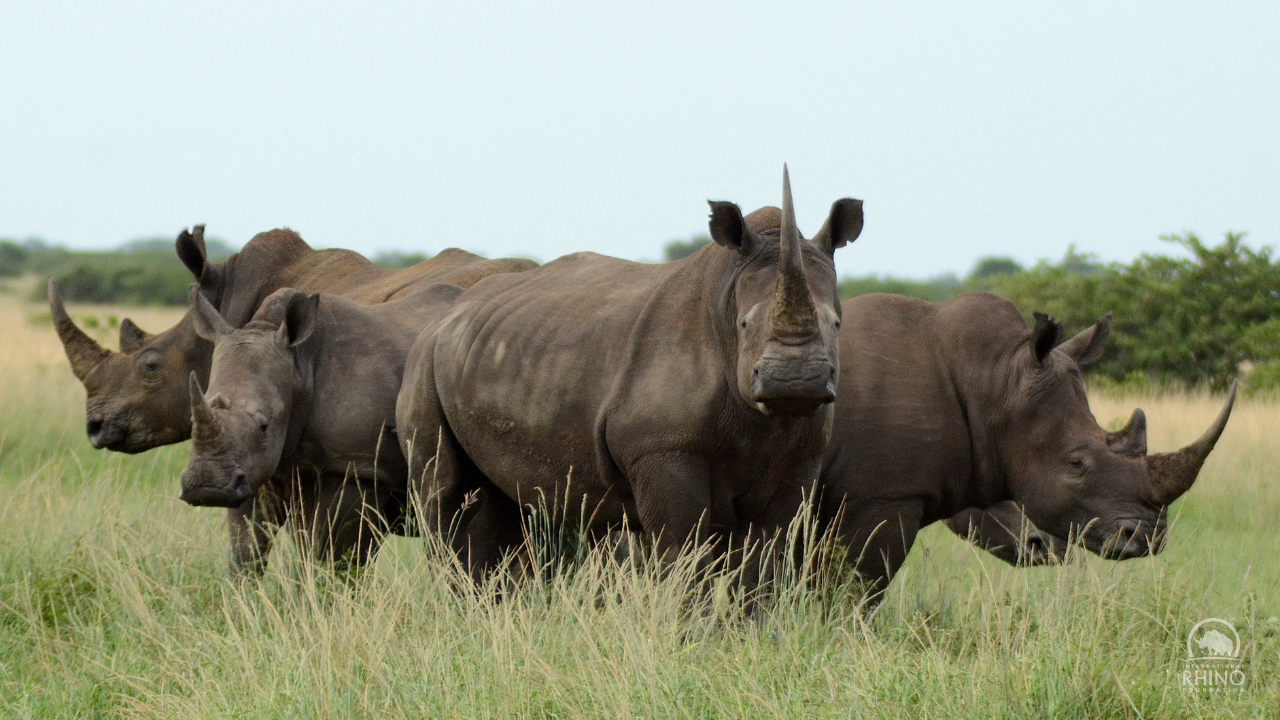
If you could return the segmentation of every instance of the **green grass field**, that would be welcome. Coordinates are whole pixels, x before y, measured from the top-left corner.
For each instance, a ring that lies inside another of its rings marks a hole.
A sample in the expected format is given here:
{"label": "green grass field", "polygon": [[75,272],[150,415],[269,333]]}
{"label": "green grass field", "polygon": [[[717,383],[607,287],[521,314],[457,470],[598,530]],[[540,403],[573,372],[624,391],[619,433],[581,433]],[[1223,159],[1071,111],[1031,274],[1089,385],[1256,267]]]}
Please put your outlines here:
{"label": "green grass field", "polygon": [[[356,578],[335,578],[298,560],[288,540],[278,545],[265,580],[238,585],[227,579],[225,525],[220,511],[187,507],[177,500],[177,477],[188,452],[186,444],[130,457],[92,450],[83,433],[83,391],[71,374],[45,314],[13,294],[0,296],[0,705],[3,718],[552,717],[956,717],[1279,717],[1280,567],[1274,532],[1280,517],[1280,400],[1243,399],[1195,488],[1177,506],[1168,549],[1157,558],[1115,563],[1084,556],[1062,567],[1015,570],[974,550],[939,527],[927,529],[878,612],[866,617],[851,586],[785,587],[748,617],[721,591],[695,601],[680,566],[662,574],[623,567],[597,553],[543,583],[528,583],[502,601],[468,591],[460,573],[420,539],[392,538],[374,567]],[[1244,643],[1244,687],[1232,693],[1186,692],[1178,685],[1192,625],[1209,616],[1231,620]],[[1105,426],[1127,416],[1135,404],[1148,411],[1152,451],[1170,450],[1195,438],[1215,415],[1218,398],[1184,396],[1093,398],[1094,412]],[[177,319],[175,310],[130,313],[146,330],[159,331]],[[72,314],[118,314],[119,310],[72,308]]]}

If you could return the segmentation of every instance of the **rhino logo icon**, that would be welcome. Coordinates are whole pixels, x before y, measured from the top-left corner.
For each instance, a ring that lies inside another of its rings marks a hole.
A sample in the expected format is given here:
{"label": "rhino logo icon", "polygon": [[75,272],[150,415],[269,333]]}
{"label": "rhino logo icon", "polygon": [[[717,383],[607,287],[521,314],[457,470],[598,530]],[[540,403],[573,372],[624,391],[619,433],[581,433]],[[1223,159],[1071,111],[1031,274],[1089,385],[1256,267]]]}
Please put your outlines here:
{"label": "rhino logo icon", "polygon": [[1202,621],[1193,627],[1187,638],[1188,657],[1193,660],[1206,659],[1235,659],[1239,657],[1240,645],[1239,636],[1231,622],[1216,618],[1210,618]]}
{"label": "rhino logo icon", "polygon": [[1221,657],[1234,656],[1235,643],[1225,635],[1216,630],[1211,629],[1204,632],[1201,637],[1195,640],[1198,647],[1209,652],[1209,654]]}

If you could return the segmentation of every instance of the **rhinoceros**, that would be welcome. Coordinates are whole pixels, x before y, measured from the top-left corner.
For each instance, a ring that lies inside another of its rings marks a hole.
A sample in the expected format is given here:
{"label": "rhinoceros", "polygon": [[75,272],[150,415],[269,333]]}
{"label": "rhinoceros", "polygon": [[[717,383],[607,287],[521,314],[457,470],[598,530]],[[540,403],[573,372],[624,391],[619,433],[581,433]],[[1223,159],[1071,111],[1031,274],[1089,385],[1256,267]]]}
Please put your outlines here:
{"label": "rhinoceros", "polygon": [[192,453],[181,477],[181,499],[192,505],[236,508],[250,521],[232,525],[232,570],[255,573],[264,566],[275,529],[288,518],[301,548],[313,556],[363,564],[376,551],[380,536],[387,530],[385,510],[402,504],[407,485],[406,464],[393,432],[396,398],[400,389],[406,354],[420,330],[463,290],[455,285],[437,284],[385,303],[365,307],[333,294],[306,294],[290,287],[270,293],[244,328],[235,329],[193,285],[193,330],[214,345],[208,391],[204,393],[194,370],[189,376],[189,397],[193,414]]}
{"label": "rhinoceros", "polygon": [[[73,370],[86,389],[86,431],[93,446],[133,454],[190,437],[191,417],[186,378],[193,371],[206,382],[212,347],[195,334],[189,314],[174,327],[157,335],[147,334],[126,318],[120,325],[120,352],[109,351],[79,329],[69,317],[53,283],[49,284],[49,298],[55,326]],[[424,263],[389,272],[348,250],[313,250],[295,231],[280,229],[258,234],[239,252],[222,263],[208,263],[201,225],[192,232],[184,231],[175,242],[178,256],[195,277],[202,292],[234,328],[248,321],[264,297],[282,287],[334,293],[363,304],[384,302],[439,281],[466,287],[489,274],[520,271],[536,266],[532,261],[517,259],[487,260],[458,249],[447,249]]]}
{"label": "rhinoceros", "polygon": [[822,464],[823,512],[858,561],[859,572],[877,588],[883,588],[903,562],[920,527],[951,517],[960,533],[977,511],[996,506],[1024,510],[1031,523],[1050,538],[1073,538],[1103,557],[1122,559],[1153,554],[1162,548],[1168,505],[1188,490],[1224,429],[1235,398],[1234,385],[1218,417],[1199,439],[1176,453],[1147,455],[1145,414],[1136,409],[1125,429],[1108,434],[1091,415],[1079,366],[1100,356],[1109,333],[1109,317],[1061,344],[1063,328],[1039,312],[1031,329],[1012,302],[978,291],[937,304],[896,295],[872,294],[845,301],[840,339],[840,377],[832,438]]}
{"label": "rhinoceros", "polygon": [[692,538],[741,538],[750,524],[766,532],[789,521],[816,479],[836,393],[840,315],[833,258],[835,250],[856,239],[864,223],[860,200],[836,200],[824,225],[811,241],[803,241],[796,225],[785,167],[781,228],[759,234],[749,229],[737,204],[711,201],[710,233],[714,243],[679,261],[654,266],[585,253],[568,255],[529,272],[486,278],[461,295],[447,313],[414,343],[397,406],[397,427],[429,529],[448,534],[474,573],[481,574],[520,536],[519,504],[545,496],[587,508],[595,531],[623,524],[656,538],[664,556]]}

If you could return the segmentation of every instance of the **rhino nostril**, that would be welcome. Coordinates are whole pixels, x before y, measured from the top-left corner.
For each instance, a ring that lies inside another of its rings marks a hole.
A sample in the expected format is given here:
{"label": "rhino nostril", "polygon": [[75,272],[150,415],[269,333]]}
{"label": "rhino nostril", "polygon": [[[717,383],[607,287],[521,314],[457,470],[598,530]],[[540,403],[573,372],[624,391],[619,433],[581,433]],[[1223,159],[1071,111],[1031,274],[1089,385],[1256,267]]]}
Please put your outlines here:
{"label": "rhino nostril", "polygon": [[89,419],[86,423],[86,430],[88,435],[95,436],[99,434],[103,427],[103,421],[98,419]]}

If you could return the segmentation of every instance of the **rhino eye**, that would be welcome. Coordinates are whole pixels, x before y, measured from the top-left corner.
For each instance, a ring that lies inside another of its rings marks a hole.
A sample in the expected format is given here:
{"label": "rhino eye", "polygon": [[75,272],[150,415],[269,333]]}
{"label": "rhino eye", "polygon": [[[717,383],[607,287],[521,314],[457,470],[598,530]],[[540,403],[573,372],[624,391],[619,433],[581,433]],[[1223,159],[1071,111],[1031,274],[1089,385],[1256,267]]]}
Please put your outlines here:
{"label": "rhino eye", "polygon": [[258,428],[261,433],[265,435],[269,428],[269,423],[266,421],[260,421]]}

